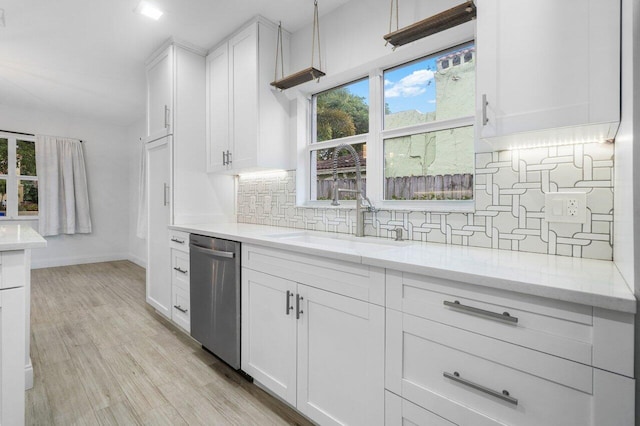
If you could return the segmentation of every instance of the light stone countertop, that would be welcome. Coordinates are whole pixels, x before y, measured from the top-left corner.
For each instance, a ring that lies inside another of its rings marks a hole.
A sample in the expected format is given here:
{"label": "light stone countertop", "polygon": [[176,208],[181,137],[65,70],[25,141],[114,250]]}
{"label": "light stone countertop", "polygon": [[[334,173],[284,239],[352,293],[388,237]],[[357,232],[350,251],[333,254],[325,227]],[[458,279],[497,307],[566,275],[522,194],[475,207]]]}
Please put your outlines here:
{"label": "light stone countertop", "polygon": [[47,243],[43,237],[28,224],[19,224],[15,225],[0,225],[0,251],[7,251],[46,247]]}
{"label": "light stone countertop", "polygon": [[397,242],[387,239],[372,237],[356,238],[351,235],[260,225],[232,223],[175,225],[171,229],[287,250],[330,258],[441,278],[587,305],[629,313],[636,313],[636,299],[618,270],[614,262],[502,250],[408,241]]}

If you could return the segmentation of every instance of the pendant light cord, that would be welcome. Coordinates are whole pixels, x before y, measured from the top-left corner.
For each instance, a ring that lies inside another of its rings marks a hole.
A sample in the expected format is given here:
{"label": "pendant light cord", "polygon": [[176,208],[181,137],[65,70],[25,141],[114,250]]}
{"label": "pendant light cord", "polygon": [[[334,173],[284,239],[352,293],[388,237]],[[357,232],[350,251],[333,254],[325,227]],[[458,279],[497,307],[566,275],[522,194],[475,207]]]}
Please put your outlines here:
{"label": "pendant light cord", "polygon": [[[392,31],[393,15],[394,7],[394,1],[396,8],[395,12],[396,20],[396,32],[399,28],[399,8],[398,4],[399,0],[391,0],[390,7],[390,14],[389,29],[389,33],[393,32]],[[386,47],[389,43],[389,41],[388,40],[385,44]]]}
{"label": "pendant light cord", "polygon": [[279,23],[277,37],[277,42],[275,62],[274,81],[278,81],[278,72],[277,74],[278,66],[278,59],[280,58],[281,79],[284,79],[283,53],[282,30],[282,25],[281,20]]}
{"label": "pendant light cord", "polygon": [[317,0],[314,0],[314,17],[313,26],[312,47],[312,51],[311,66],[313,69],[315,54],[315,46],[316,38],[317,36],[318,52],[318,56],[319,68],[322,69],[321,49],[320,44],[320,34],[318,12],[318,4]]}

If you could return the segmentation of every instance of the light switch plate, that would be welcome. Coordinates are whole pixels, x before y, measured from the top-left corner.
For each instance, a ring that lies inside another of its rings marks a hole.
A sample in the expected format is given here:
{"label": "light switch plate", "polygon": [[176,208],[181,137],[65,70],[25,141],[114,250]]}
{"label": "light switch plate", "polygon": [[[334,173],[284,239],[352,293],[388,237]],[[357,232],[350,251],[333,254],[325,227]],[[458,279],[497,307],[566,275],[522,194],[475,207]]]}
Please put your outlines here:
{"label": "light switch plate", "polygon": [[555,192],[545,194],[545,219],[547,222],[564,223],[586,223],[587,219],[586,197],[586,193],[580,192]]}

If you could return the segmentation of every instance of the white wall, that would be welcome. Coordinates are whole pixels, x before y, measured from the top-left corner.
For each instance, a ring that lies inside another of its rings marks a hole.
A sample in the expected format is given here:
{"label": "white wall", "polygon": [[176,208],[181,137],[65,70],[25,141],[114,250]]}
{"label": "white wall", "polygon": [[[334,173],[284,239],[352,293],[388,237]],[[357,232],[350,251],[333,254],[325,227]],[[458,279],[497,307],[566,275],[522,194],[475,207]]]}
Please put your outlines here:
{"label": "white wall", "polygon": [[[80,117],[66,115],[56,112],[11,107],[7,105],[0,105],[0,129],[31,133],[71,137],[83,140],[87,174],[93,233],[47,237],[48,246],[44,249],[35,249],[32,253],[33,268],[124,259],[128,258],[129,248],[129,218],[130,203],[127,189],[130,184],[130,179],[126,133],[124,128],[94,121]],[[33,227],[37,229],[37,221],[28,221]]]}
{"label": "white wall", "polygon": [[130,179],[128,188],[129,206],[129,233],[128,237],[129,251],[129,260],[143,267],[146,267],[147,259],[147,253],[146,240],[137,237],[138,203],[140,196],[139,190],[140,164],[142,153],[143,142],[141,139],[145,133],[145,119],[133,124],[126,129],[127,155]]}

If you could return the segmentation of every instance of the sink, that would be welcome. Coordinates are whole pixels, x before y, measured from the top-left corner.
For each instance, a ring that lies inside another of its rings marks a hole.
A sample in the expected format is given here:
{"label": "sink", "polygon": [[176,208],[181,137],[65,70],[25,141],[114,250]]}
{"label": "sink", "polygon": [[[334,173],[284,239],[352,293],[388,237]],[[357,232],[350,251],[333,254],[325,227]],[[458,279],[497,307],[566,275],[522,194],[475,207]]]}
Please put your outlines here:
{"label": "sink", "polygon": [[356,237],[350,234],[330,233],[325,233],[310,231],[302,231],[298,232],[266,235],[266,237],[272,238],[284,242],[297,243],[316,246],[323,246],[329,249],[343,248],[354,249],[389,248],[406,246],[411,242],[407,241],[396,241],[388,239],[373,237]]}

